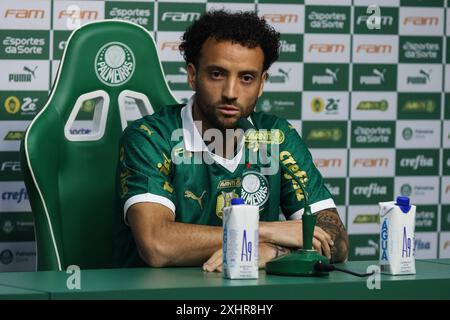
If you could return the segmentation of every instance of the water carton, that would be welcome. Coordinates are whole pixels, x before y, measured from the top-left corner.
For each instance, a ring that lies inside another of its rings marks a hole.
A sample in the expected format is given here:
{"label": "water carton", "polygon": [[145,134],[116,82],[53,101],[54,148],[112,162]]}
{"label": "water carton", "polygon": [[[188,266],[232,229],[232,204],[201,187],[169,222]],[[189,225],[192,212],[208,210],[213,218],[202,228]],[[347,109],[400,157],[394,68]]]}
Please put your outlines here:
{"label": "water carton", "polygon": [[224,208],[223,215],[223,270],[225,278],[234,279],[258,279],[258,265],[259,213],[259,207],[244,204],[244,199],[237,198],[230,201],[232,205]]}
{"label": "water carton", "polygon": [[410,204],[409,197],[397,197],[397,201],[385,202],[379,202],[380,209],[379,213],[380,217],[380,254],[379,259],[381,272],[393,275],[416,274],[415,265],[414,234],[415,234],[415,218],[416,206]]}

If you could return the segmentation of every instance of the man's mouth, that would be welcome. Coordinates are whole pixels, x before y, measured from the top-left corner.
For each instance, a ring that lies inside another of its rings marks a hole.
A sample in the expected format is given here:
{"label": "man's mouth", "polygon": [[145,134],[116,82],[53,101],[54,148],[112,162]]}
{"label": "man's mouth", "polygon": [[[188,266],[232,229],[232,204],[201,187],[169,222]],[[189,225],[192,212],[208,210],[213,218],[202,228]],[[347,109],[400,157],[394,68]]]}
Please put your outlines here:
{"label": "man's mouth", "polygon": [[239,113],[239,109],[236,107],[232,105],[221,105],[218,107],[219,113],[220,111],[223,115],[230,116],[234,116],[238,114]]}

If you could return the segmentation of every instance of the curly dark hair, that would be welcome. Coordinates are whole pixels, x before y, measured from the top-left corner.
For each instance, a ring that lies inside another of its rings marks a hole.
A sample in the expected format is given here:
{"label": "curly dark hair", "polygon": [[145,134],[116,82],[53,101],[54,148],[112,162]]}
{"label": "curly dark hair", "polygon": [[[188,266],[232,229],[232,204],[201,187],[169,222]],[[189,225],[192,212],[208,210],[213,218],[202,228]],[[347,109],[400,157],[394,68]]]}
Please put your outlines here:
{"label": "curly dark hair", "polygon": [[279,57],[280,33],[274,30],[272,26],[268,25],[264,19],[259,17],[253,12],[231,12],[224,10],[214,10],[205,13],[187,29],[183,35],[179,49],[187,63],[192,63],[197,66],[200,53],[203,44],[208,38],[212,37],[218,40],[230,40],[235,43],[238,43],[249,48],[260,47],[264,54],[264,61],[263,70],[266,71]]}

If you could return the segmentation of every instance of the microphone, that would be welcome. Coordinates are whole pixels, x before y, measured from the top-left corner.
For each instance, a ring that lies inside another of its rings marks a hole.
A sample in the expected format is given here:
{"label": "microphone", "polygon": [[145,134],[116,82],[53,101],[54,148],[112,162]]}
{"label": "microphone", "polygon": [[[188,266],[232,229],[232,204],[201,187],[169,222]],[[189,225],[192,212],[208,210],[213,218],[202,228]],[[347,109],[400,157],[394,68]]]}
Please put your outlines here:
{"label": "microphone", "polygon": [[[329,271],[317,268],[317,262],[328,263],[328,259],[323,256],[313,248],[313,237],[316,220],[316,216],[311,213],[308,194],[306,187],[302,181],[283,162],[273,157],[270,153],[270,148],[266,147],[268,157],[276,160],[287,173],[291,176],[293,180],[297,182],[303,193],[304,212],[302,216],[303,244],[303,249],[298,250],[288,255],[282,256],[266,263],[266,273],[270,274],[294,276],[317,276],[328,275]],[[237,123],[237,127],[242,128],[247,136],[247,130],[257,130],[247,118],[240,118]]]}

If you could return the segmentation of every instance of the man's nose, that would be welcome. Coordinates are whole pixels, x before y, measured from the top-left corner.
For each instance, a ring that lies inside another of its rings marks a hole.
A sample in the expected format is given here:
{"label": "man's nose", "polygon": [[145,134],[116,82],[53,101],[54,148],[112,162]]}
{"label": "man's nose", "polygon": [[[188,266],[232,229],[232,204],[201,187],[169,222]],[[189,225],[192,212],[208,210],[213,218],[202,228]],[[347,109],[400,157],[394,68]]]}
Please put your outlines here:
{"label": "man's nose", "polygon": [[222,97],[227,100],[236,100],[238,96],[238,92],[237,83],[238,85],[237,79],[232,78],[228,78],[224,83],[224,85],[222,91]]}

